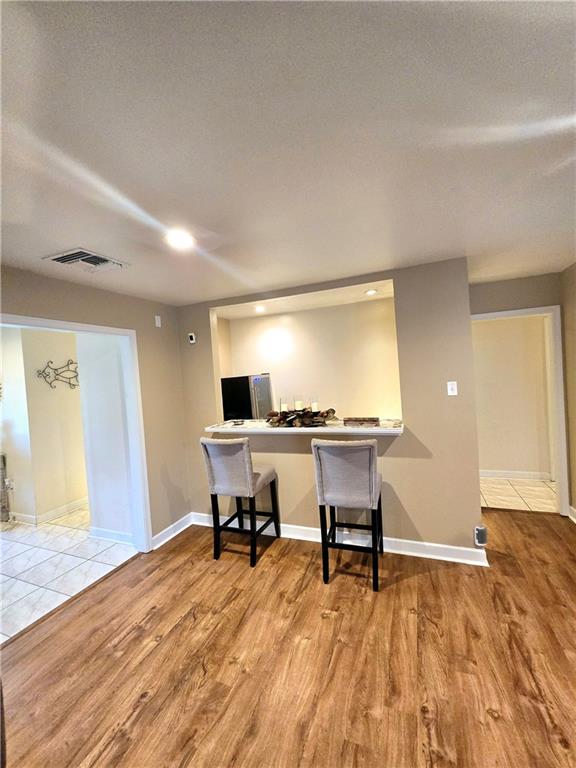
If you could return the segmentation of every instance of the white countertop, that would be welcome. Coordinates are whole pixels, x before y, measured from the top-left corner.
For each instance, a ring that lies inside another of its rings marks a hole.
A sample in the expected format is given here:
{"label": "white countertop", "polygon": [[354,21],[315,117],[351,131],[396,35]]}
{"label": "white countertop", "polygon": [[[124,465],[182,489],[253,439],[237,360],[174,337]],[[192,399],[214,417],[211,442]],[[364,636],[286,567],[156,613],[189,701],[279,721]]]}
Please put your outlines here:
{"label": "white countertop", "polygon": [[246,420],[242,425],[235,425],[230,421],[212,425],[205,427],[204,431],[208,433],[220,433],[244,435],[289,435],[293,436],[304,435],[335,435],[372,436],[401,435],[404,430],[403,424],[396,421],[382,419],[380,427],[366,427],[344,426],[342,422],[335,421],[321,427],[272,427],[264,420]]}

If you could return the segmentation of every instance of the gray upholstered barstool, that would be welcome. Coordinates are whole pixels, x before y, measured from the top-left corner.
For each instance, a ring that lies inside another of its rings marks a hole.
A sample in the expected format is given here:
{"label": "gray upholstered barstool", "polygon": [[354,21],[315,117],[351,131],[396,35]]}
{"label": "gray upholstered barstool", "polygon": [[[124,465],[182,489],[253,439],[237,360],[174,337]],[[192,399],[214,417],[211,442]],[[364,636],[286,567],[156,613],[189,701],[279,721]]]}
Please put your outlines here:
{"label": "gray upholstered barstool", "polygon": [[[277,538],[281,536],[277,492],[277,477],[275,469],[268,465],[253,466],[248,438],[232,439],[221,439],[201,438],[200,442],[206,465],[210,490],[214,533],[214,559],[219,559],[221,550],[221,531],[228,529],[234,520],[238,520],[238,529],[232,529],[236,532],[250,534],[250,566],[255,567],[257,538],[273,521]],[[224,523],[220,523],[218,495],[236,497],[236,513],[229,517]],[[257,512],[255,496],[268,485],[270,486],[272,513]],[[244,528],[244,517],[243,500],[246,496],[249,501],[250,528],[247,532]],[[257,515],[269,518],[264,524],[257,528]]]}
{"label": "gray upholstered barstool", "polygon": [[[378,550],[383,553],[383,535],[381,493],[381,476],[377,471],[377,440],[349,441],[337,441],[313,439],[312,443],[320,518],[323,566],[323,579],[326,584],[329,580],[329,548],[366,552],[371,552],[372,558],[373,591],[379,591],[378,569]],[[336,533],[338,528],[357,529],[371,531],[371,546],[366,546],[336,542]],[[371,520],[370,524],[337,522],[337,507],[341,508],[370,510]],[[326,505],[330,510],[330,526],[327,530],[326,513]]]}

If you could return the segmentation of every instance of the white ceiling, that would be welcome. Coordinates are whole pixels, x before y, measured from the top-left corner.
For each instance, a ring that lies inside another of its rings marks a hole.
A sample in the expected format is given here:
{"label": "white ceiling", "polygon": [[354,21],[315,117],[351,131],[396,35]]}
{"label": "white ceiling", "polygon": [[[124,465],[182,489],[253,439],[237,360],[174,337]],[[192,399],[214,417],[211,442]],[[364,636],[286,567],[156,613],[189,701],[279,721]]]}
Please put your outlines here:
{"label": "white ceiling", "polygon": [[[558,2],[334,3],[105,2],[3,3],[4,262],[37,272],[177,304],[263,291],[464,255],[474,282],[561,270],[574,261],[575,167],[575,4]],[[79,245],[131,264],[124,271],[91,275],[42,260],[44,256]],[[192,255],[175,253],[162,243],[163,226],[189,226],[203,247]]]}
{"label": "white ceiling", "polygon": [[[263,308],[263,315],[274,315],[370,301],[386,299],[394,297],[394,285],[393,280],[382,280],[346,286],[337,288],[298,294],[294,295],[217,307],[213,310],[217,316],[226,319],[236,319],[259,316],[256,307]],[[375,294],[370,296],[366,295],[366,290],[376,290]]]}

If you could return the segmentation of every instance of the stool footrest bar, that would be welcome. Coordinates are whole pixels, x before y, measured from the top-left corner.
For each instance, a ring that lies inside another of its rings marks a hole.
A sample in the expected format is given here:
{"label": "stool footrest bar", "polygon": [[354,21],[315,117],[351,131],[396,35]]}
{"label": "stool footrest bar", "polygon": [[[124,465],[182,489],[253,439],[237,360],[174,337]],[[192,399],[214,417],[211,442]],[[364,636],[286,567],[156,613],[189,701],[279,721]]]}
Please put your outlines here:
{"label": "stool footrest bar", "polygon": [[[225,522],[220,524],[220,529],[229,529],[229,525],[236,519],[238,518],[239,514],[238,512],[228,518]],[[262,517],[268,517],[269,519],[266,524],[267,525],[273,519],[273,515],[269,513],[263,512],[257,512],[256,515]],[[249,529],[232,528],[229,530],[237,531],[241,533],[245,532],[250,533]],[[244,512],[244,514],[248,515],[248,512]]]}
{"label": "stool footrest bar", "polygon": [[346,550],[354,551],[371,553],[372,551],[371,546],[367,546],[359,545],[344,543],[340,543],[328,541],[326,545],[328,548]]}
{"label": "stool footrest bar", "polygon": [[346,528],[353,529],[366,530],[371,531],[372,527],[371,525],[367,524],[348,523],[344,522],[335,522],[334,525],[338,528]]}

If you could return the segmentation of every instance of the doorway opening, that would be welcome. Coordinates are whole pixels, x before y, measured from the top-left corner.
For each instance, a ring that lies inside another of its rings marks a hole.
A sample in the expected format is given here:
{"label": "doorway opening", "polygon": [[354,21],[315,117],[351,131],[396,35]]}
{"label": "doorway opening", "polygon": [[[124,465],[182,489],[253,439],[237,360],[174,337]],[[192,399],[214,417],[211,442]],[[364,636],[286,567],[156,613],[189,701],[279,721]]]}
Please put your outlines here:
{"label": "doorway opening", "polygon": [[5,478],[0,529],[0,570],[2,581],[1,641],[5,640],[137,554],[151,549],[150,513],[135,333],[129,330],[2,315],[2,385],[1,412],[3,473]]}
{"label": "doorway opening", "polygon": [[8,510],[3,515],[18,522],[38,525],[45,523],[76,529],[90,530],[90,519],[80,391],[78,384],[76,337],[74,333],[11,326],[2,328],[2,448],[6,470]]}
{"label": "doorway opening", "polygon": [[479,445],[481,501],[483,507],[541,513],[568,515],[568,474],[560,307],[543,307],[534,309],[497,312],[473,316],[472,321]]}

